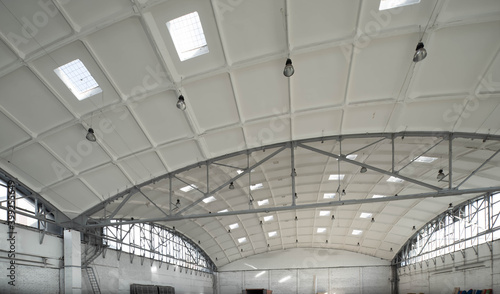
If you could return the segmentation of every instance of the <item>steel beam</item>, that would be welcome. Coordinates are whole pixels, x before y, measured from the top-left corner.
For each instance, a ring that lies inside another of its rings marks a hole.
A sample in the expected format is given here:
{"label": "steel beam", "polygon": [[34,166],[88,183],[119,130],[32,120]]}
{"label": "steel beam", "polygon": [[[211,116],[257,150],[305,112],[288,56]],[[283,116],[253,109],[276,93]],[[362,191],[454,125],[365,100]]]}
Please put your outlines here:
{"label": "steel beam", "polygon": [[485,165],[494,157],[500,152],[500,149],[499,149],[492,155],[487,159],[477,168],[468,176],[456,187],[457,189],[463,184],[478,171]]}
{"label": "steel beam", "polygon": [[[451,190],[443,190],[436,192],[403,195],[380,198],[357,199],[351,200],[334,201],[322,203],[314,203],[291,206],[284,206],[234,211],[212,214],[213,213],[189,215],[178,215],[162,218],[157,218],[130,220],[119,221],[121,225],[128,224],[163,222],[207,218],[220,217],[245,214],[268,213],[273,212],[306,209],[312,209],[326,207],[330,207],[376,203],[383,202],[407,200],[412,199],[433,198],[469,194],[478,194],[496,191],[500,191],[500,186],[495,187],[479,188],[459,190],[455,189]],[[102,227],[118,224],[109,222],[109,220],[95,220],[101,222],[94,224],[89,224],[84,227]]]}
{"label": "steel beam", "polygon": [[312,147],[299,143],[298,145],[303,148],[323,155],[335,158],[361,167],[365,167],[370,170],[371,170],[387,175],[402,179],[409,182],[428,188],[434,190],[438,191],[443,190],[439,187],[435,186],[404,176],[372,166],[364,163],[348,159],[345,157],[341,156],[331,153]]}

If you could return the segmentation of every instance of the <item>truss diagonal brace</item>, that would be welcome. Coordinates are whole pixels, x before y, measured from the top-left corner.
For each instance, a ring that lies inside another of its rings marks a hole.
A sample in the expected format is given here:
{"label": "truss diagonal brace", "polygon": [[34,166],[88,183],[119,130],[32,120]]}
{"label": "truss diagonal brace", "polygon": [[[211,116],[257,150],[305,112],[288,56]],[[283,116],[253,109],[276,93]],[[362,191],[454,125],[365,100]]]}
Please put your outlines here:
{"label": "truss diagonal brace", "polygon": [[305,145],[301,143],[298,143],[298,146],[311,151],[327,156],[335,158],[338,160],[341,160],[351,164],[366,168],[373,171],[398,178],[427,188],[438,191],[443,190],[439,187],[435,186],[404,176],[372,166],[367,164],[348,159],[346,157],[337,155],[332,153],[328,152],[312,147]]}
{"label": "truss diagonal brace", "polygon": [[213,194],[219,191],[228,185],[232,182],[236,180],[250,172],[254,168],[259,166],[270,159],[278,154],[288,147],[289,147],[289,144],[286,144],[263,159],[250,167],[246,169],[240,174],[232,178],[223,184],[208,193],[204,194],[203,197],[198,199],[184,208],[179,211],[176,215],[180,215],[183,212],[191,208],[201,202],[208,195]]}

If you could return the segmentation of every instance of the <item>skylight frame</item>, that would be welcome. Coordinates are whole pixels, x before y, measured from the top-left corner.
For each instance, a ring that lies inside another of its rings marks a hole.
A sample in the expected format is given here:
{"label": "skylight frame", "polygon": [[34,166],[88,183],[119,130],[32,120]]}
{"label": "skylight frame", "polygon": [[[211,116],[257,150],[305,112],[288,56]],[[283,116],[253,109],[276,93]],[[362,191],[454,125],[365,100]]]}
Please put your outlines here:
{"label": "skylight frame", "polygon": [[207,204],[212,202],[216,201],[216,198],[214,196],[211,196],[204,198],[202,201]]}
{"label": "skylight frame", "polygon": [[102,90],[99,85],[95,79],[80,59],[76,59],[72,61],[65,64],[54,69],[55,74],[57,75],[79,101],[86,99],[102,92]]}
{"label": "skylight frame", "polygon": [[179,58],[181,62],[203,55],[209,53],[208,45],[200,18],[198,12],[195,11],[171,20],[166,23],[166,25]]}
{"label": "skylight frame", "polygon": [[186,193],[193,190],[199,188],[195,185],[188,185],[179,189],[181,190],[181,191]]}
{"label": "skylight frame", "polygon": [[336,193],[324,193],[323,199],[334,199],[336,195]]}
{"label": "skylight frame", "polygon": [[421,0],[381,0],[380,3],[379,7],[379,11],[391,9],[401,7],[417,4],[419,4]]}
{"label": "skylight frame", "polygon": [[345,174],[330,174],[328,181],[329,180],[343,180],[345,176]]}

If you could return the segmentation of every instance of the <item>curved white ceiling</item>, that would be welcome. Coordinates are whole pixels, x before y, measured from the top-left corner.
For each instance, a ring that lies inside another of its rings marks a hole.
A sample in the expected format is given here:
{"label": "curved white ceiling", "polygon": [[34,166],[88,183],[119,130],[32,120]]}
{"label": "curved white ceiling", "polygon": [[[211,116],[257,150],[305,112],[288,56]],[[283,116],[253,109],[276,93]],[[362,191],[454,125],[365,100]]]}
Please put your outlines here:
{"label": "curved white ceiling", "polygon": [[[51,1],[25,2],[1,0],[0,16],[0,167],[14,175],[71,218],[103,201],[136,185],[196,163],[234,152],[277,143],[337,135],[413,131],[474,133],[500,135],[500,2],[496,0],[464,1],[429,1],[395,10],[378,11],[378,1],[237,1],[219,0]],[[248,255],[291,247],[325,247],[350,250],[389,260],[412,233],[408,228],[421,225],[446,208],[450,199],[387,202],[372,206],[360,205],[332,209],[337,221],[318,216],[321,209],[297,210],[298,224],[294,221],[295,211],[275,212],[273,221],[260,226],[261,213],[169,223],[200,244],[219,266]],[[320,202],[323,193],[338,189],[324,177],[337,168],[337,160],[297,147],[296,159],[298,204]],[[199,13],[210,53],[183,62],[179,60],[165,22],[194,11]],[[252,195],[259,200],[269,197],[272,206],[286,204],[290,195],[290,148],[249,174],[265,186]],[[407,183],[390,185],[384,176],[371,173],[359,174],[359,166],[341,165],[348,197],[359,199],[371,197],[375,193],[386,194],[427,192]],[[457,139],[454,170],[457,185],[500,148],[497,141]],[[104,92],[79,102],[56,75],[53,69],[80,58]],[[234,183],[238,189],[218,191],[215,202],[196,206],[193,211],[203,212],[248,207],[248,179],[243,177]],[[413,163],[406,169],[408,175],[441,187],[447,184],[435,182],[436,170],[447,167],[447,145],[446,140],[428,153],[439,159],[428,165]],[[397,137],[396,167],[400,168],[437,142]],[[358,153],[357,161],[391,169],[391,140],[384,140]],[[498,185],[498,158],[494,157],[465,186],[470,188]],[[118,215],[142,217],[161,213],[153,204],[134,196]],[[179,178],[204,187],[206,169],[183,171]],[[160,199],[168,191],[164,180],[141,188],[147,196]],[[414,50],[424,28],[423,40],[429,56],[420,63],[411,62]],[[367,138],[343,142],[342,153],[346,154],[373,142]],[[220,178],[213,183],[220,184],[234,176],[234,170],[221,166],[211,171]],[[337,140],[310,143],[316,147],[338,154],[341,148]],[[293,61],[295,73],[290,79],[283,76],[283,68],[288,55]],[[174,107],[180,92],[186,98],[187,110],[183,112]],[[176,190],[176,195],[184,206],[197,198]],[[256,163],[271,150],[252,152],[249,161]],[[90,126],[96,131],[97,143],[85,140],[86,131]],[[358,217],[364,211],[373,213],[376,223]],[[241,227],[228,235],[227,225],[239,222]],[[365,231],[359,236],[350,235],[356,227]],[[328,228],[326,234],[316,232],[318,227]],[[474,195],[453,197],[454,202]],[[246,165],[246,154],[237,159]],[[238,237],[248,241],[239,245]],[[178,188],[184,183],[176,178]],[[268,237],[275,230],[278,236]]]}

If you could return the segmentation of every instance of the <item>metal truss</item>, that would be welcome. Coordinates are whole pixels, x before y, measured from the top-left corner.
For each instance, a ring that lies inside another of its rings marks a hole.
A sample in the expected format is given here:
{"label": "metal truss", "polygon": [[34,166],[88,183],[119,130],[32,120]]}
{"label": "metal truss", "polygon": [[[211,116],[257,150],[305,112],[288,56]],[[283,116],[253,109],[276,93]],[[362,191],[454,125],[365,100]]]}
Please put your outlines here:
{"label": "metal truss", "polygon": [[[141,266],[146,259],[150,260],[152,266],[155,260],[160,268],[164,263],[167,267],[172,266],[182,269],[206,273],[212,273],[216,270],[216,266],[210,258],[198,245],[182,234],[170,228],[156,224],[151,224],[141,223],[128,225],[118,221],[111,225],[101,229],[94,234],[90,231],[85,232],[89,239],[98,238],[104,247],[117,250],[117,258],[120,259],[122,251],[129,254],[131,264],[136,255],[141,259]],[[95,244],[99,244],[98,240]]]}
{"label": "metal truss", "polygon": [[[193,202],[181,209],[177,209],[172,200],[173,190],[171,183],[168,196],[170,200],[170,209],[166,211],[154,203],[152,204],[163,213],[162,217],[152,218],[120,220],[121,224],[135,224],[155,222],[163,222],[192,219],[248,214],[316,208],[402,200],[470,194],[476,194],[500,191],[500,187],[490,187],[470,189],[459,189],[463,184],[500,152],[497,151],[464,179],[459,185],[453,188],[453,170],[452,166],[453,150],[453,140],[458,138],[477,139],[485,141],[500,141],[500,136],[470,133],[430,132],[401,132],[399,133],[385,133],[341,135],[293,141],[270,145],[237,152],[194,164],[170,173],[165,174],[137,185],[113,196],[84,212],[65,226],[72,227],[101,227],[114,225],[115,217],[118,212],[134,194],[140,193],[145,196],[141,189],[146,186],[159,181],[167,179],[171,182],[173,177],[188,185],[193,186],[194,184],[181,179],[177,175],[194,168],[206,166],[207,170],[207,191],[202,191],[196,188],[202,195]],[[295,184],[294,148],[302,148],[325,156],[334,158],[341,162],[361,167],[381,175],[392,176],[425,188],[432,192],[404,195],[397,195],[392,197],[333,201],[329,202],[296,205],[294,196]],[[290,154],[292,185],[291,205],[286,206],[259,208],[252,208],[245,210],[231,211],[214,214],[189,214],[188,211],[207,197],[219,191],[238,179],[248,174],[253,169],[268,161],[286,149],[290,149]],[[448,173],[445,181],[449,182],[448,188],[441,188],[423,181],[402,175],[399,172],[411,164],[414,160],[396,171],[395,152],[397,152],[394,139],[407,137],[431,138],[435,140],[431,146],[421,151],[421,157],[444,140],[448,142]],[[389,170],[347,158],[347,155],[358,152],[385,140],[390,140],[392,148],[392,162]],[[369,138],[375,141],[347,154],[343,154],[341,149],[339,154],[330,153],[313,147],[307,144],[332,140],[340,142],[340,147],[343,140]],[[216,188],[208,189],[209,176],[208,170],[211,165],[218,165],[241,169],[242,173],[232,177]],[[254,152],[273,148],[274,151],[263,159],[245,168],[230,166],[219,162],[240,155],[249,155]],[[94,214],[106,210],[106,205],[116,201],[120,201],[119,205],[109,214],[97,219],[91,218]]]}
{"label": "metal truss", "polygon": [[[55,225],[62,228],[64,223],[70,222],[70,218],[68,217],[53,205],[37,193],[29,188],[4,170],[0,168],[0,179],[8,184],[7,186],[9,195],[14,198],[8,197],[8,200],[0,201],[0,209],[8,211],[11,209],[15,215],[22,215],[37,220],[36,226],[40,231],[39,240],[40,244],[43,244],[44,237],[49,228],[49,225]],[[19,200],[23,199],[33,204],[34,210],[27,210],[15,205],[12,207],[5,207],[1,205],[4,202],[10,203],[9,199],[15,203]]]}
{"label": "metal truss", "polygon": [[[500,194],[487,193],[472,200],[468,200],[447,210],[433,219],[413,234],[401,248],[392,261],[393,265],[400,267],[419,264],[424,262],[428,265],[430,259],[435,265],[438,257],[440,257],[443,263],[447,254],[454,260],[456,251],[460,253],[465,257],[465,248],[472,248],[476,255],[478,254],[478,244],[485,243],[491,248],[490,242],[492,242],[497,231],[500,230],[500,222],[497,222],[499,216]],[[496,204],[496,208],[492,207]]]}

